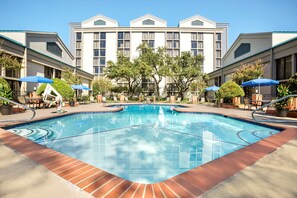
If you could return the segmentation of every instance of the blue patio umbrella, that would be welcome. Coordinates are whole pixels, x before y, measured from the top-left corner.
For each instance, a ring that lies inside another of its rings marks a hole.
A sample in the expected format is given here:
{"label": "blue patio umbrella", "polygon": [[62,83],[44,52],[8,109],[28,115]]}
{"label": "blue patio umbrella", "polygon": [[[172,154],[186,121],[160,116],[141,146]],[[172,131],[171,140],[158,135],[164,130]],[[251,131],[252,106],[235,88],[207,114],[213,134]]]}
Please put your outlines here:
{"label": "blue patio umbrella", "polygon": [[243,82],[242,86],[245,87],[254,87],[258,86],[259,88],[259,95],[260,93],[260,86],[270,86],[279,84],[279,81],[273,80],[273,79],[257,78],[259,79],[254,79],[249,81]]}
{"label": "blue patio umbrella", "polygon": [[53,83],[53,80],[43,77],[39,76],[29,76],[21,78],[18,80],[24,82],[28,82],[43,83]]}
{"label": "blue patio umbrella", "polygon": [[241,85],[244,87],[248,87],[263,86],[268,86],[275,85],[279,84],[279,81],[273,80],[272,79],[258,78],[259,79],[255,79],[248,81],[245,82]]}
{"label": "blue patio umbrella", "polygon": [[218,91],[219,89],[219,87],[214,85],[206,88],[204,89],[207,91]]}
{"label": "blue patio umbrella", "polygon": [[81,84],[79,85],[74,85],[70,86],[74,89],[81,90],[90,90],[90,88],[88,88],[88,87]]}

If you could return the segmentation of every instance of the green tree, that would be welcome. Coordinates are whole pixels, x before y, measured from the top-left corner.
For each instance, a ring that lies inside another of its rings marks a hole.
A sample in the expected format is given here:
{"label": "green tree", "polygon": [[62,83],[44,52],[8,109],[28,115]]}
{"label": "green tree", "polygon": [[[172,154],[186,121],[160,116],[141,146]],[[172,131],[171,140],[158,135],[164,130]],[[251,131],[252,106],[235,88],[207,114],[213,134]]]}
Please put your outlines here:
{"label": "green tree", "polygon": [[171,58],[168,62],[169,70],[168,75],[173,81],[182,100],[183,100],[184,96],[184,95],[189,89],[191,84],[196,80],[203,76],[202,69],[201,65],[202,65],[204,58],[202,55],[191,56],[191,52],[182,52],[181,56],[177,56],[173,58]]}
{"label": "green tree", "polygon": [[17,57],[14,57],[10,55],[6,54],[2,51],[0,51],[0,66],[1,66],[6,69],[19,70],[22,68],[22,64],[18,59]]}
{"label": "green tree", "polygon": [[244,96],[245,94],[243,90],[236,82],[232,81],[228,81],[221,85],[221,86],[219,90],[218,91],[218,95],[222,98],[224,98],[224,100],[229,102],[230,103],[231,103],[231,99],[235,97]]}
{"label": "green tree", "polygon": [[204,93],[205,91],[206,86],[207,88],[207,81],[209,78],[207,74],[204,74],[200,76],[190,85],[190,90],[193,92],[197,92],[197,94],[198,96]]}
{"label": "green tree", "polygon": [[155,92],[158,99],[160,96],[160,83],[163,79],[163,78],[167,76],[169,70],[168,65],[168,56],[166,52],[166,48],[161,47],[157,48],[157,51],[155,51],[146,44],[148,43],[142,43],[137,49],[139,53],[139,57],[137,61],[138,61],[141,66],[141,72],[143,76],[144,77],[153,79],[153,80],[155,84]]}
{"label": "green tree", "polygon": [[108,79],[104,77],[102,77],[98,79],[93,81],[92,89],[93,91],[93,95],[96,96],[100,94],[105,95],[105,93],[109,92],[112,88],[112,82]]}
{"label": "green tree", "polygon": [[72,85],[80,84],[82,83],[82,79],[79,77],[78,76],[74,71],[73,69],[68,68],[64,68],[64,72],[63,70],[61,75],[62,79],[64,79],[67,84],[71,86]]}
{"label": "green tree", "polygon": [[264,65],[260,59],[259,59],[255,61],[255,62],[247,64],[243,64],[238,68],[236,69],[234,74],[232,76],[232,80],[238,83],[238,84],[242,84],[242,82],[244,82],[261,77],[263,77],[264,71]]}
{"label": "green tree", "polygon": [[129,97],[133,96],[137,87],[139,86],[141,77],[141,64],[138,63],[140,62],[135,61],[131,62],[128,57],[125,57],[122,53],[118,53],[117,62],[115,63],[111,61],[106,62],[108,66],[107,66],[104,72],[107,77],[111,79],[115,79],[117,81],[121,80],[125,80],[127,82],[128,86]]}

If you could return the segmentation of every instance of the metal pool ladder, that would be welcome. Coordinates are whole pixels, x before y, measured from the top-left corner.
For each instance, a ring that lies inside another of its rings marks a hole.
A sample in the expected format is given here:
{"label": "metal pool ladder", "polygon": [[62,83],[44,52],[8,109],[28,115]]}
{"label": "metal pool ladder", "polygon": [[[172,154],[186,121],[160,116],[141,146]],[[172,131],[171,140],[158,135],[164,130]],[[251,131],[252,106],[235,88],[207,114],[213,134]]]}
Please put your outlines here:
{"label": "metal pool ladder", "polygon": [[20,119],[4,120],[0,120],[0,124],[2,122],[19,122],[28,121],[32,120],[35,116],[36,115],[36,111],[33,109],[29,107],[24,105],[11,100],[3,97],[1,96],[0,95],[0,99],[3,100],[7,101],[11,103],[22,107],[28,110],[31,110],[33,114],[30,118],[26,119]]}
{"label": "metal pool ladder", "polygon": [[254,110],[253,109],[252,116],[253,120],[257,122],[280,122],[278,123],[287,122],[285,123],[292,122],[297,122],[297,120],[279,119],[273,119],[261,120],[257,119],[254,115],[257,111],[262,110],[266,107],[267,107],[278,102],[291,97],[297,97],[297,94],[290,94],[292,95],[288,95],[271,102],[260,107]]}

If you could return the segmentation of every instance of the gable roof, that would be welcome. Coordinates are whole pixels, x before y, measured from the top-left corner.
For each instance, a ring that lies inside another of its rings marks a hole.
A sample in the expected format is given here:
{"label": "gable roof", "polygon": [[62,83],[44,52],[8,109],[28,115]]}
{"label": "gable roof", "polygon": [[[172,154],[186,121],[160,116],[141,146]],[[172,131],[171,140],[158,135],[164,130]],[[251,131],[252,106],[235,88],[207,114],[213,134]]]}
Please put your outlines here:
{"label": "gable roof", "polygon": [[188,18],[184,19],[180,21],[179,22],[178,26],[182,23],[183,23],[197,19],[201,19],[200,20],[208,22],[214,25],[216,25],[216,22],[204,17],[197,14],[197,15],[192,16]]}
{"label": "gable roof", "polygon": [[149,18],[151,18],[162,23],[168,24],[166,23],[168,22],[160,18],[150,14],[145,14],[147,15],[144,15],[135,19],[131,20],[130,23],[130,24],[135,22],[143,20]]}
{"label": "gable roof", "polygon": [[119,25],[118,21],[115,20],[100,14],[98,15],[97,15],[88,19],[87,19],[83,21],[82,20],[82,24],[89,23],[87,22],[95,21],[99,19],[103,19],[110,22],[115,23],[118,25]]}

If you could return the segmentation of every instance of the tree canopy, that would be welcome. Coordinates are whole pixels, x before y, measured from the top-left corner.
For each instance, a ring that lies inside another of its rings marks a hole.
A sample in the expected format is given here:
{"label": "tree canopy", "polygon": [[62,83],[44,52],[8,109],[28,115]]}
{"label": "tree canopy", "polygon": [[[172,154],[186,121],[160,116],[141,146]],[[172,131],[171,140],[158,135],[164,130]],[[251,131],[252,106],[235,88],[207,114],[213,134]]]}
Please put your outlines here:
{"label": "tree canopy", "polygon": [[108,61],[107,64],[108,65],[104,71],[106,76],[111,79],[122,80],[126,80],[128,84],[128,90],[130,98],[134,94],[137,87],[139,86],[141,77],[141,66],[140,62],[136,61],[131,62],[128,57],[124,56],[122,53],[118,53],[117,62],[115,63],[111,61]]}
{"label": "tree canopy", "polygon": [[263,76],[264,72],[264,66],[261,60],[259,59],[255,61],[255,62],[247,64],[243,64],[238,68],[236,69],[234,74],[232,76],[232,80],[240,84],[247,81],[258,78]]}
{"label": "tree canopy", "polygon": [[82,83],[82,79],[75,73],[74,72],[72,69],[68,68],[64,68],[64,72],[63,70],[61,76],[67,84],[71,86],[72,85],[80,84]]}
{"label": "tree canopy", "polygon": [[171,58],[171,62],[169,64],[169,70],[168,75],[172,80],[176,87],[180,97],[183,101],[184,95],[189,89],[191,84],[196,80],[203,76],[202,67],[204,57],[201,55],[192,56],[190,52],[182,52],[180,56],[178,56]]}
{"label": "tree canopy", "polygon": [[137,49],[139,53],[139,57],[138,60],[141,65],[142,69],[142,73],[143,77],[147,77],[152,78],[155,84],[155,92],[157,97],[161,96],[160,95],[160,87],[159,85],[163,78],[167,76],[169,71],[168,62],[168,58],[169,58],[166,52],[166,48],[162,47],[157,48],[156,52],[146,44],[148,43],[142,43]]}

